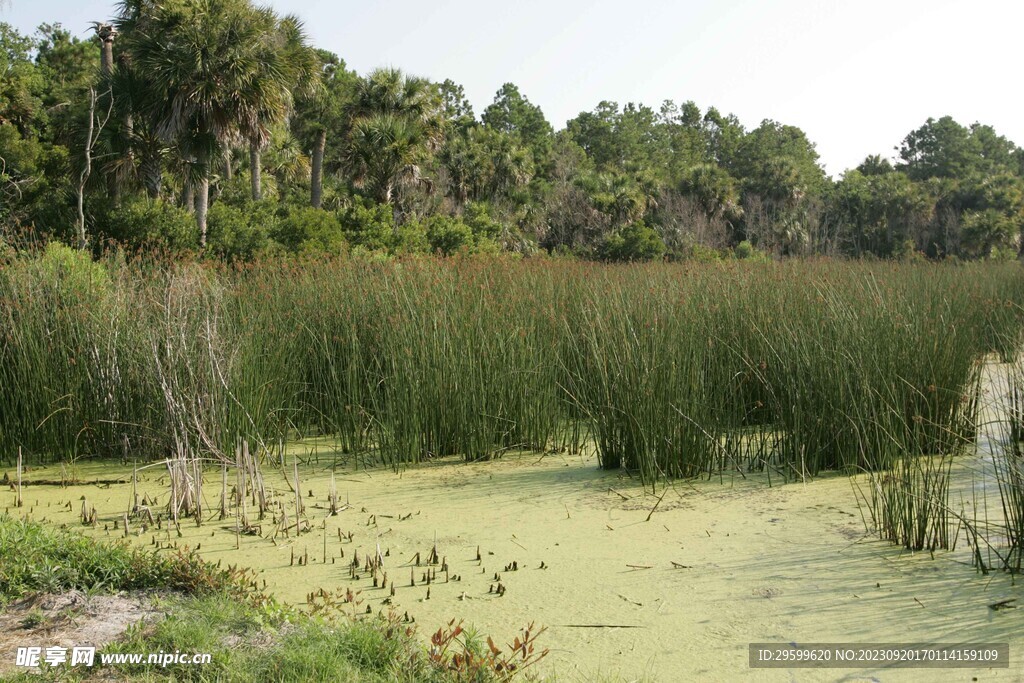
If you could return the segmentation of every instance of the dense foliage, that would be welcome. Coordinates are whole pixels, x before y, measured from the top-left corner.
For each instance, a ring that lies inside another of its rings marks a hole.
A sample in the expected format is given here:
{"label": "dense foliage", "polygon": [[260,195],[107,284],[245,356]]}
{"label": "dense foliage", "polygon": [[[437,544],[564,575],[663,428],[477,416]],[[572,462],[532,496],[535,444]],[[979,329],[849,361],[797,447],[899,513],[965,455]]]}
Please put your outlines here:
{"label": "dense foliage", "polygon": [[299,22],[241,0],[170,0],[160,4],[127,0],[110,23],[96,23],[97,42],[78,39],[58,25],[44,25],[31,37],[0,23],[0,225],[8,240],[41,235],[94,246],[110,239],[140,247],[158,244],[176,251],[206,249],[223,257],[248,259],[265,251],[328,252],[367,250],[389,253],[482,251],[557,252],[621,261],[719,257],[743,243],[744,253],[807,254],[984,258],[1017,255],[1024,219],[1024,151],[986,125],[964,126],[950,118],[930,119],[903,139],[895,163],[873,156],[835,181],[824,173],[813,144],[799,128],[768,120],[750,130],[732,115],[666,100],[658,107],[604,101],[557,130],[514,84],[505,84],[478,117],[455,82],[433,83],[389,68],[358,76],[336,55],[310,47]]}

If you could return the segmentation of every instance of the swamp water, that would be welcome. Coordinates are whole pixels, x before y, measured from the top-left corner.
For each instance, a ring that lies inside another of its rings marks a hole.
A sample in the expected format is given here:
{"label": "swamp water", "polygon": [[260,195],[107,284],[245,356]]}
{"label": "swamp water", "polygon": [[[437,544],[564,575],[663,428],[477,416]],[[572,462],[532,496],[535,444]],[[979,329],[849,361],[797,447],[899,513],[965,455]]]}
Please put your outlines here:
{"label": "swamp water", "polygon": [[[164,521],[162,530],[141,531],[142,520],[132,521],[129,539],[145,547],[157,542],[197,547],[205,559],[253,568],[279,600],[302,606],[314,591],[360,590],[356,612],[386,610],[390,589],[374,588],[361,559],[387,552],[383,567],[396,589],[390,607],[414,619],[424,637],[455,617],[503,643],[532,621],[548,629],[539,642],[552,651],[541,666],[567,680],[590,680],[597,674],[630,680],[729,680],[743,674],[758,680],[932,680],[936,671],[752,671],[747,668],[748,642],[1009,641],[1015,654],[1024,648],[1024,611],[990,609],[988,605],[1020,596],[1007,576],[976,574],[964,542],[953,553],[909,554],[866,535],[852,480],[841,475],[769,488],[760,476],[722,482],[676,482],[650,515],[659,498],[624,475],[600,471],[593,460],[555,456],[510,456],[488,464],[436,463],[396,474],[387,470],[355,471],[338,466],[333,474],[343,511],[328,517],[332,454],[318,446],[295,444],[292,453],[308,452],[299,476],[310,532],[270,541],[274,524],[264,519],[262,536],[236,536],[233,516],[217,521],[221,475],[209,471],[204,490],[206,522],[181,521],[181,537]],[[132,470],[88,463],[73,472],[81,481],[121,479],[124,483],[25,486],[25,514],[105,539],[124,536],[112,526],[122,519],[132,495]],[[154,468],[138,474],[138,494],[162,508],[169,497],[166,473]],[[957,680],[1021,680],[1024,670],[1018,662],[1009,670],[954,671]],[[263,477],[288,509],[295,499],[280,468],[266,466]],[[439,569],[429,587],[422,580],[435,539],[438,553],[448,563],[449,582]],[[30,468],[26,481],[61,480],[60,466]],[[82,497],[98,511],[97,527],[81,525]],[[359,581],[351,578],[348,564],[359,553]],[[491,592],[496,572],[506,590],[500,597]]]}
{"label": "swamp water", "polygon": [[[414,620],[423,638],[455,618],[503,646],[530,623],[546,628],[537,645],[551,649],[539,668],[569,681],[610,680],[842,680],[847,681],[1024,680],[1024,610],[989,607],[1019,598],[1022,589],[999,571],[984,576],[972,567],[972,552],[961,532],[954,551],[909,553],[865,531],[866,511],[857,506],[869,484],[867,477],[823,476],[804,482],[769,486],[766,475],[732,475],[721,481],[679,482],[654,494],[624,473],[600,471],[594,457],[508,453],[496,461],[476,464],[444,459],[402,471],[357,468],[325,440],[291,443],[283,459],[268,456],[260,467],[272,509],[262,521],[250,497],[246,514],[255,534],[238,534],[235,507],[219,520],[222,468],[210,467],[203,476],[203,525],[182,518],[179,533],[166,518],[170,490],[166,467],[140,469],[133,485],[133,468],[93,462],[30,468],[25,473],[24,508],[15,509],[15,491],[4,491],[0,507],[103,539],[123,538],[123,518],[137,497],[165,518],[159,531],[138,515],[131,521],[128,539],[139,546],[192,547],[207,560],[254,569],[258,583],[283,602],[304,607],[310,593],[355,594],[345,611],[357,614],[390,610]],[[749,670],[748,642],[887,642],[1010,642],[1012,668],[965,670]],[[992,451],[1003,437],[997,427],[999,401],[989,366],[977,456],[957,457],[951,469],[950,503],[966,518],[981,519],[998,506],[998,492],[991,482]],[[295,525],[294,462],[297,466],[307,532],[283,534],[282,518]],[[380,551],[389,587],[376,586],[364,563]],[[97,513],[94,527],[82,525],[83,502]],[[340,511],[330,515],[332,486]],[[229,490],[237,481],[233,469],[227,477]],[[62,487],[65,477],[81,482]],[[438,563],[429,565],[435,547]]]}

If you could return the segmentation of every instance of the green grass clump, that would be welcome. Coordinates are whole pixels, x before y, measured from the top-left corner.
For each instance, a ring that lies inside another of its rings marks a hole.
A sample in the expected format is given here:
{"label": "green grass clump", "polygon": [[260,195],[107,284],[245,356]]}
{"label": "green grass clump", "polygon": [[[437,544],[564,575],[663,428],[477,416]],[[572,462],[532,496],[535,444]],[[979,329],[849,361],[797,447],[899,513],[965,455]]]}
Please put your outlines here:
{"label": "green grass clump", "polygon": [[218,594],[198,599],[172,598],[164,606],[170,615],[153,625],[133,630],[126,638],[105,648],[108,653],[165,652],[212,653],[210,664],[189,666],[123,665],[116,669],[132,680],[218,681],[245,683],[252,681],[449,681],[454,677],[431,666],[422,647],[408,633],[383,619],[337,624],[315,617],[286,613],[268,615],[266,610]]}
{"label": "green grass clump", "polygon": [[225,592],[237,595],[247,593],[244,577],[236,572],[218,569],[190,553],[160,554],[131,547],[126,544],[100,544],[79,534],[0,514],[0,606],[32,593],[74,590],[101,590],[106,591],[162,589],[199,594]]}

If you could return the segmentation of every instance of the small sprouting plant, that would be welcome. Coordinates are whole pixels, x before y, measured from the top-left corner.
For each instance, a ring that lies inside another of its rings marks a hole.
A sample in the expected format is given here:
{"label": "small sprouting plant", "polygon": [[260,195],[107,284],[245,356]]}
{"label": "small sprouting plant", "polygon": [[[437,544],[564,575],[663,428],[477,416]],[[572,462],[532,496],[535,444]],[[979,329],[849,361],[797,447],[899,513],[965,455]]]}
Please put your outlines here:
{"label": "small sprouting plant", "polygon": [[485,672],[493,675],[502,681],[508,681],[546,657],[549,650],[536,650],[536,640],[546,629],[536,629],[532,622],[507,647],[507,651],[498,648],[491,637],[486,638],[487,650],[481,653],[476,646],[476,632],[467,634],[462,625],[453,619],[446,627],[439,628],[433,635],[428,653],[429,660],[435,667],[455,674],[461,679],[476,680]]}
{"label": "small sprouting plant", "polygon": [[44,612],[40,608],[35,608],[28,613],[20,622],[21,629],[32,630],[37,629],[45,625],[48,621]]}

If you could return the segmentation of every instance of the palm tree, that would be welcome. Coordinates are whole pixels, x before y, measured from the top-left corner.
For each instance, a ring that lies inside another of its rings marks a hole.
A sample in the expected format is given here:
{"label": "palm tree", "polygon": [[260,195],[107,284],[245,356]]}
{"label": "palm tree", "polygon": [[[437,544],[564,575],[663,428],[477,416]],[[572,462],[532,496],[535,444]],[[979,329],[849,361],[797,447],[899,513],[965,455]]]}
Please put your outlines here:
{"label": "palm tree", "polygon": [[624,174],[608,173],[598,173],[591,176],[585,176],[579,181],[584,190],[589,194],[594,207],[611,218],[615,225],[628,225],[641,219],[648,208],[649,199],[639,186],[635,179]]}
{"label": "palm tree", "polygon": [[518,143],[510,134],[497,133],[491,138],[490,153],[491,170],[490,191],[493,196],[509,193],[528,183],[533,175],[533,155]]}
{"label": "palm tree", "polygon": [[284,93],[289,85],[288,70],[280,66],[281,52],[276,40],[278,21],[271,10],[255,7],[246,0],[167,0],[158,4],[136,0],[123,3],[118,21],[122,44],[140,73],[145,74],[148,86],[140,98],[140,108],[152,123],[154,131],[164,140],[175,143],[195,169],[195,211],[201,246],[206,244],[211,162],[222,157],[225,146],[240,138],[263,144],[269,135],[267,122],[276,120],[286,103]]}
{"label": "palm tree", "polygon": [[381,68],[373,71],[358,83],[353,108],[355,117],[376,114],[391,114],[417,120],[438,132],[442,124],[438,94],[428,80],[404,74],[401,70],[393,68]]}
{"label": "palm tree", "polygon": [[113,51],[113,46],[117,31],[113,24],[98,21],[92,23],[92,27],[96,34],[101,46],[101,66],[103,75],[109,78],[112,74],[114,66]]}
{"label": "palm tree", "polygon": [[685,195],[692,197],[703,210],[706,215],[713,218],[734,216],[739,209],[740,194],[735,179],[725,170],[716,164],[696,164],[686,171],[679,185],[680,191]]}
{"label": "palm tree", "polygon": [[427,141],[424,129],[414,121],[388,112],[359,118],[354,123],[350,134],[347,159],[356,186],[364,188],[377,202],[391,204],[396,186],[405,181],[415,181],[420,179],[419,161]]}
{"label": "palm tree", "polygon": [[310,203],[314,209],[322,206],[324,166],[329,132],[345,136],[348,123],[345,118],[346,112],[351,106],[357,79],[356,73],[346,70],[344,61],[334,54],[323,50],[317,50],[316,54],[319,64],[319,79],[318,87],[297,93],[295,125],[296,134],[312,148]]}
{"label": "palm tree", "polygon": [[453,135],[447,138],[444,145],[438,153],[438,160],[446,175],[449,192],[457,208],[461,210],[476,186],[476,181],[481,175],[477,149],[472,145],[470,138],[473,128],[466,133]]}
{"label": "palm tree", "polygon": [[134,65],[129,54],[121,52],[116,60],[115,67],[106,78],[108,91],[112,93],[114,110],[117,114],[109,129],[104,152],[109,161],[104,167],[115,188],[111,195],[116,197],[123,185],[141,182],[150,199],[159,199],[162,193],[164,159],[169,151],[169,144],[156,133],[154,124],[142,108],[149,88],[149,81]]}
{"label": "palm tree", "polygon": [[[273,35],[269,37],[278,52],[276,61],[263,64],[267,72],[263,76],[280,87],[273,94],[277,101],[265,109],[267,118],[261,122],[262,129],[268,129],[283,122],[293,107],[292,92],[304,94],[314,92],[318,89],[319,75],[319,60],[316,52],[309,44],[301,21],[292,14],[279,20],[268,10],[260,10],[267,14],[268,24],[265,28],[270,29],[269,20],[273,20]],[[262,197],[262,152],[267,141],[267,136],[256,134],[249,137],[252,199],[258,202]]]}
{"label": "palm tree", "polygon": [[276,180],[279,187],[289,184],[297,183],[309,179],[311,168],[310,159],[304,152],[298,140],[290,134],[285,134],[282,138],[274,141],[267,155],[267,166]]}
{"label": "palm tree", "polygon": [[356,185],[366,188],[373,197],[383,203],[392,203],[395,188],[405,181],[420,179],[419,162],[426,153],[435,149],[440,140],[443,125],[437,93],[425,79],[407,76],[397,69],[378,69],[359,82],[356,91],[346,159]]}

